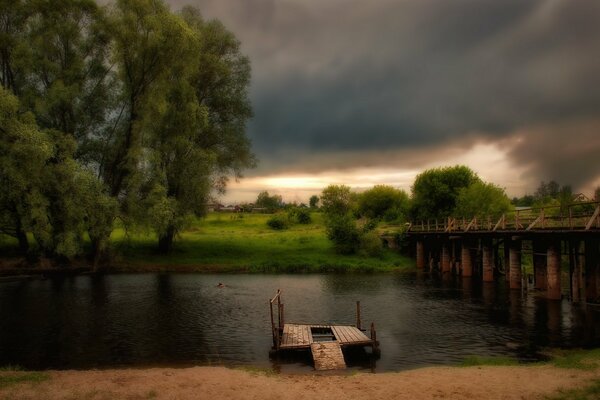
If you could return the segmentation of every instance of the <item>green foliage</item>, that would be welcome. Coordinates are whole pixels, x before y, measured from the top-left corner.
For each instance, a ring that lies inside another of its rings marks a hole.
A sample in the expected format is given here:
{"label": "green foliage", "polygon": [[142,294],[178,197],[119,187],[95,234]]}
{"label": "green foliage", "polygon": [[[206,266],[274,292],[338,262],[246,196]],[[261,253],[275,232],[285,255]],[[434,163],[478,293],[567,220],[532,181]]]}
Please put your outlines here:
{"label": "green foliage", "polygon": [[387,221],[405,221],[409,208],[409,200],[408,195],[404,191],[385,185],[377,185],[372,188],[360,194],[358,201],[358,212],[361,216],[365,216],[369,218],[374,218],[383,219]]}
{"label": "green foliage", "polygon": [[476,175],[469,167],[457,165],[458,166],[431,169],[423,172],[417,176],[412,187],[412,213],[414,218],[419,219],[426,219],[445,218],[453,213],[460,190],[480,180]]}
{"label": "green foliage", "polygon": [[521,207],[529,207],[533,206],[535,199],[533,195],[525,194],[527,195],[525,195],[521,197],[514,197],[511,202],[514,206]]}
{"label": "green foliage", "polygon": [[552,360],[552,364],[558,368],[562,368],[584,370],[597,370],[600,366],[600,349],[586,350],[557,350],[559,349],[551,351]]}
{"label": "green foliage", "polygon": [[511,204],[503,189],[491,183],[486,183],[481,181],[477,181],[469,186],[460,190],[456,202],[455,216],[467,218],[491,216],[497,217],[507,212],[511,209]]}
{"label": "green foliage", "polygon": [[381,240],[378,234],[372,231],[363,233],[360,237],[359,250],[360,254],[371,257],[380,257],[383,252],[383,248]]}
{"label": "green foliage", "polygon": [[313,221],[312,220],[311,214],[309,210],[304,208],[299,208],[297,211],[296,215],[296,219],[299,224],[309,224]]}
{"label": "green foliage", "polygon": [[48,199],[44,195],[44,175],[46,175],[46,165],[54,153],[53,143],[50,137],[39,130],[31,113],[20,113],[18,99],[5,89],[0,88],[0,185],[4,188],[0,192],[0,232],[14,237],[19,240],[21,252],[27,252],[29,248],[26,232],[32,230],[37,233],[45,231],[49,223],[47,216]]}
{"label": "green foliage", "polygon": [[343,215],[351,211],[353,207],[353,200],[354,200],[349,186],[343,185],[330,185],[323,190],[320,198],[321,202],[321,208],[324,213],[330,215]]}
{"label": "green foliage", "polygon": [[[309,200],[309,204],[310,208],[314,208],[313,209],[318,207],[319,200],[320,200],[319,196],[315,195],[312,195]],[[599,189],[600,191],[600,188]]]}
{"label": "green foliage", "polygon": [[260,192],[255,203],[256,207],[263,208],[270,212],[274,212],[278,209],[282,208],[283,204],[282,197],[279,195],[269,195],[268,191]]}
{"label": "green foliage", "polygon": [[289,228],[289,220],[287,217],[282,214],[276,214],[272,216],[267,220],[267,225],[271,228],[275,230],[281,230]]}
{"label": "green foliage", "polygon": [[360,245],[360,232],[356,225],[355,219],[349,214],[339,214],[335,213],[330,215],[326,219],[326,231],[328,239],[332,241],[336,252],[340,254],[352,254],[356,252]]}
{"label": "green foliage", "polygon": [[299,207],[291,207],[287,213],[289,221],[294,223],[305,224],[310,224],[312,221],[311,215],[309,210],[305,208]]}
{"label": "green foliage", "polygon": [[47,374],[39,372],[12,372],[8,373],[0,373],[0,389],[3,389],[7,387],[22,383],[31,383],[36,384],[47,380],[51,378]]}
{"label": "green foliage", "polygon": [[551,400],[596,400],[600,398],[600,380],[594,379],[591,384],[581,387],[573,389],[565,390],[559,390],[558,394],[547,396],[546,399]]}
{"label": "green foliage", "polygon": [[122,253],[121,262],[117,260],[112,263],[121,271],[205,271],[266,272],[272,273],[293,272],[372,272],[395,271],[399,269],[410,269],[414,267],[414,261],[392,250],[385,249],[380,257],[369,257],[356,254],[340,257],[327,237],[323,216],[319,213],[313,213],[313,223],[309,225],[296,224],[283,231],[272,230],[265,223],[272,215],[254,213],[245,215],[243,219],[233,219],[228,215],[215,212],[208,214],[205,219],[194,219],[189,227],[180,233],[177,250],[167,254],[157,254],[155,248],[156,236],[150,233],[135,232],[127,234],[120,228],[116,229],[111,238],[114,247],[121,249]]}

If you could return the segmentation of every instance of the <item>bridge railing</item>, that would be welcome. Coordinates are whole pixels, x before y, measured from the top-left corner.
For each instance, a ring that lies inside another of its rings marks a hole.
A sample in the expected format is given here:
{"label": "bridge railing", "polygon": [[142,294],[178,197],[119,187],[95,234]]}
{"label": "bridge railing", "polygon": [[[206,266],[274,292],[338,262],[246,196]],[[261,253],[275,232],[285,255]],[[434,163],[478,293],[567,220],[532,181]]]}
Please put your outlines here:
{"label": "bridge railing", "polygon": [[525,231],[554,230],[595,230],[600,229],[600,201],[589,201],[587,202],[578,202],[563,206],[558,205],[553,206],[516,209],[500,215],[480,215],[469,218],[461,217],[449,217],[442,219],[431,219],[412,222],[409,226],[409,232],[457,232],[480,231],[516,231],[521,230]]}

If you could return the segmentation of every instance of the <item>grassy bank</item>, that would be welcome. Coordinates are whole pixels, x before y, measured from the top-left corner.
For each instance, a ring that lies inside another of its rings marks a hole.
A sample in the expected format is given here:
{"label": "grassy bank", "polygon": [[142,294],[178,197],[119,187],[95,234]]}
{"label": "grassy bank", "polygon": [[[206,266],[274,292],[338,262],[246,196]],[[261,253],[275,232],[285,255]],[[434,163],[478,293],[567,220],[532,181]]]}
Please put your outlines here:
{"label": "grassy bank", "polygon": [[[326,237],[321,213],[312,213],[312,224],[295,224],[284,230],[274,230],[267,226],[266,221],[273,215],[255,214],[212,213],[205,218],[194,220],[190,227],[178,236],[173,251],[169,254],[158,254],[156,235],[150,232],[127,232],[121,228],[116,228],[111,235],[111,244],[113,255],[111,270],[122,272],[166,271],[199,272],[381,272],[412,268],[414,264],[412,260],[386,248],[381,255],[376,257],[358,254],[352,255],[340,255],[335,253],[332,244]],[[0,249],[4,257],[14,257],[16,253],[16,241],[9,237],[0,235]]]}
{"label": "grassy bank", "polygon": [[199,271],[293,272],[327,272],[348,271],[365,272],[388,271],[411,268],[414,262],[392,250],[384,250],[379,258],[359,254],[344,256],[335,253],[331,243],[326,237],[321,213],[312,213],[313,222],[309,224],[296,224],[285,230],[274,230],[268,227],[266,223],[271,216],[262,214],[246,214],[212,213],[205,218],[197,220],[178,237],[174,250],[169,254],[160,254],[156,251],[157,239],[154,234],[127,234],[121,228],[114,231],[111,240],[118,256],[115,261],[116,269],[123,271],[158,270]]}
{"label": "grassy bank", "polygon": [[[600,370],[600,349],[584,350],[563,350],[555,349],[548,351],[549,361],[533,363],[521,364],[515,359],[508,357],[484,357],[472,356],[465,359],[461,364],[462,367],[503,366],[522,366],[533,367],[547,365],[557,368],[592,372]],[[583,387],[564,389],[559,389],[555,394],[544,397],[549,400],[585,400],[600,399],[600,379],[590,379]]]}

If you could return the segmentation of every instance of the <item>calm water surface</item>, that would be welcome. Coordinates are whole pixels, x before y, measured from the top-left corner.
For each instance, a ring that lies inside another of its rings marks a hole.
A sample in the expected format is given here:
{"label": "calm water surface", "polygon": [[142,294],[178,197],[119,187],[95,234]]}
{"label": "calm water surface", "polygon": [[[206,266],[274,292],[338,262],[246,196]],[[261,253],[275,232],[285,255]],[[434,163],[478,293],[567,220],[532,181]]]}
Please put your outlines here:
{"label": "calm water surface", "polygon": [[[382,352],[381,358],[375,362],[357,361],[354,368],[367,368],[379,371],[407,369],[425,365],[458,363],[468,355],[504,355],[533,360],[544,346],[583,347],[600,345],[600,309],[574,306],[565,301],[555,302],[505,289],[503,282],[486,286],[469,280],[442,281],[437,278],[414,273],[410,274],[338,275],[262,275],[146,274],[68,277],[45,280],[0,283],[0,366],[10,364],[35,369],[57,368],[61,369],[123,366],[252,365],[302,371],[312,369],[301,360],[273,361],[267,356],[271,345],[268,300],[278,288],[282,288],[287,322],[330,322],[351,324],[355,322],[355,300],[361,300],[364,326],[375,321]],[[221,281],[228,286],[222,289],[215,287]]]}

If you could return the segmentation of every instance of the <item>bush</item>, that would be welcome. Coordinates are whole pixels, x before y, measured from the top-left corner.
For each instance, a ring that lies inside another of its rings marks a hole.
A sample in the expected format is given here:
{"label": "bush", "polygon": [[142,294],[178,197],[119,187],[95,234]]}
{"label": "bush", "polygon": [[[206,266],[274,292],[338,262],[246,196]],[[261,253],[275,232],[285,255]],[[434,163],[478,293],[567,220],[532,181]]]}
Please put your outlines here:
{"label": "bush", "polygon": [[282,215],[278,214],[276,214],[267,220],[267,225],[271,228],[275,230],[281,230],[286,229],[289,227],[289,223],[287,218]]}
{"label": "bush", "polygon": [[307,209],[299,208],[301,209],[297,209],[296,215],[296,219],[298,223],[303,224],[310,224],[312,221],[311,215],[309,210]]}
{"label": "bush", "polygon": [[330,215],[326,220],[326,231],[328,239],[332,241],[336,252],[340,254],[352,254],[356,252],[360,243],[360,233],[352,216],[348,214],[342,215]]}
{"label": "bush", "polygon": [[359,242],[360,254],[373,257],[378,257],[382,255],[383,249],[382,243],[380,238],[376,233],[371,231],[363,234],[360,237],[360,244]]}

